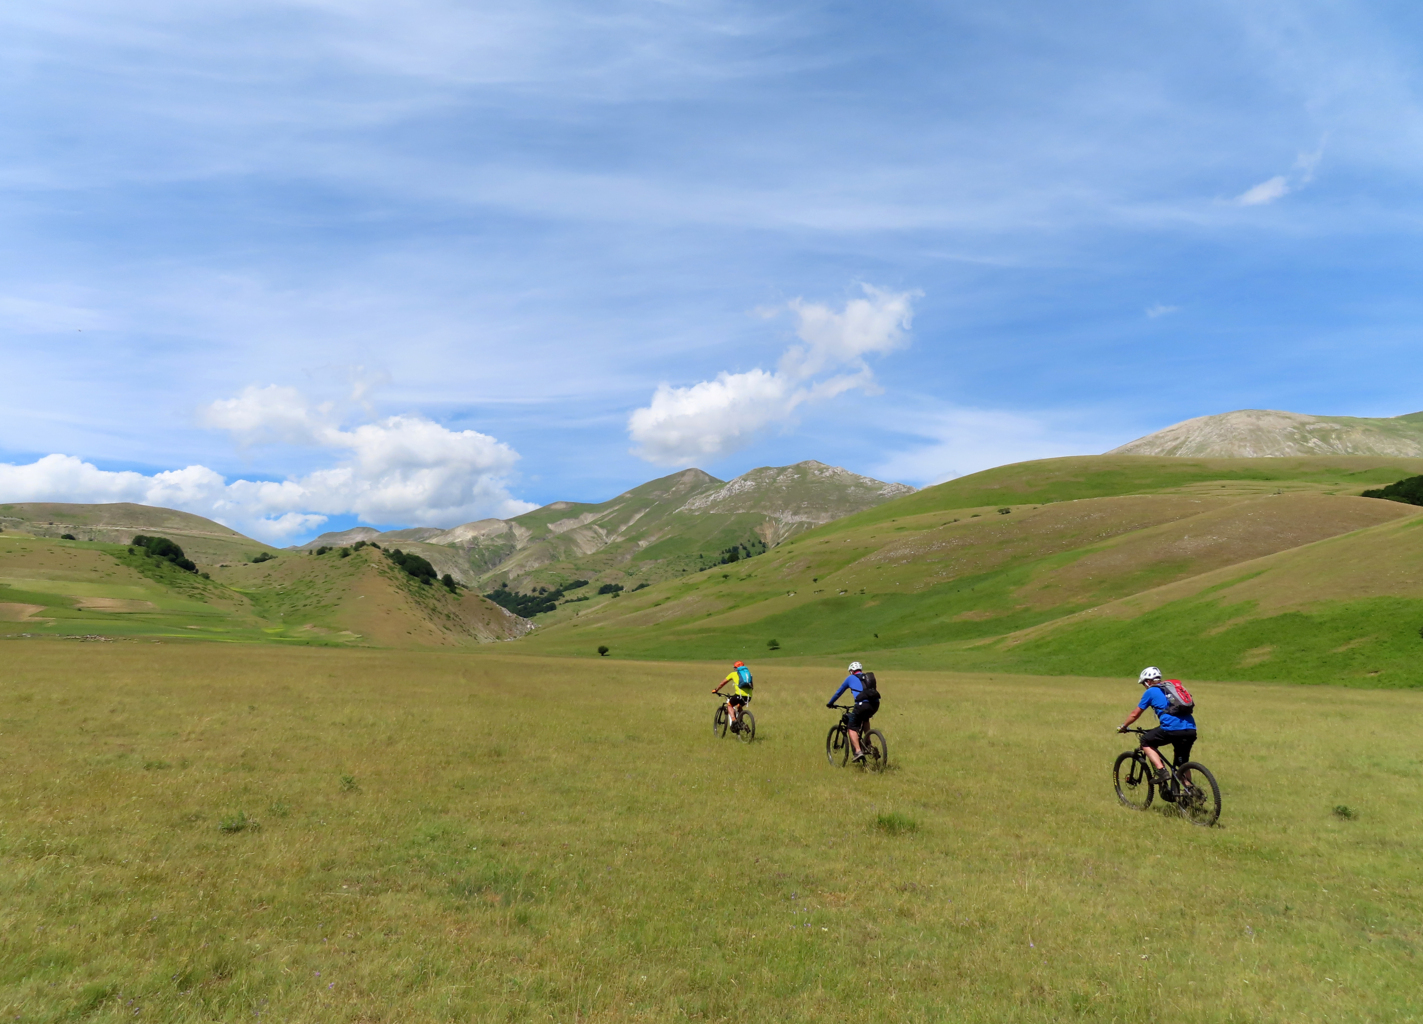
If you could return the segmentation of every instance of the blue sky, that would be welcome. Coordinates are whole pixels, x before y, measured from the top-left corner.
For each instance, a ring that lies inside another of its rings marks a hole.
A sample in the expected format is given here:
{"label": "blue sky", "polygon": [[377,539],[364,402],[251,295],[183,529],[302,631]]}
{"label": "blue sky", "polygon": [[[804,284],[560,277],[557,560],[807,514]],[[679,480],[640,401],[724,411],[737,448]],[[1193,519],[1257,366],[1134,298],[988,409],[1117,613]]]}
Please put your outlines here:
{"label": "blue sky", "polygon": [[0,335],[3,345],[0,499],[141,500],[187,508],[283,543],[349,523],[446,525],[562,499],[595,500],[692,463],[720,476],[812,458],[918,486],[1011,460],[1101,451],[1185,418],[1244,407],[1385,417],[1423,409],[1419,357],[1423,14],[1416,4],[1327,2],[766,4],[703,2],[196,2],[57,0],[0,11]]}

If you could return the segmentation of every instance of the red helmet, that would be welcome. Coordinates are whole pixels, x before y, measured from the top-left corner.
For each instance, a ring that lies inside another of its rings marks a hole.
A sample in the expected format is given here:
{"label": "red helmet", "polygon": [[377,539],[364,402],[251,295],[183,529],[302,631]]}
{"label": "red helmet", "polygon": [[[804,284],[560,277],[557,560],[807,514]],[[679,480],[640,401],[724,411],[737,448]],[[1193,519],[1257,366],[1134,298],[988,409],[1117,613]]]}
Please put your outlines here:
{"label": "red helmet", "polygon": [[732,667],[737,668],[744,667],[744,662],[740,661],[736,661]]}

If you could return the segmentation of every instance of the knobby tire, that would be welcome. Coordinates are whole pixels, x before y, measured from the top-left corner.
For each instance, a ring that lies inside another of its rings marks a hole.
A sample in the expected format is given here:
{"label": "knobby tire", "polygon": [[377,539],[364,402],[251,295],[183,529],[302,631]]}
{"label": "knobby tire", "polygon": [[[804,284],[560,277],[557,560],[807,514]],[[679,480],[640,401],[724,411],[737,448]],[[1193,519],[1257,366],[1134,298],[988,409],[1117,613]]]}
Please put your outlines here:
{"label": "knobby tire", "polygon": [[1113,765],[1113,782],[1117,796],[1123,805],[1135,810],[1145,811],[1152,803],[1155,793],[1154,772],[1139,751],[1128,751],[1119,755]]}
{"label": "knobby tire", "polygon": [[849,745],[848,738],[843,727],[838,724],[830,728],[826,741],[826,751],[827,759],[830,765],[842,767],[847,763],[849,755]]}
{"label": "knobby tire", "polygon": [[867,755],[859,763],[868,770],[877,772],[886,770],[888,766],[887,743],[882,733],[877,729],[860,731],[861,748]]}
{"label": "knobby tire", "polygon": [[749,743],[754,740],[755,732],[755,720],[754,715],[743,707],[737,717],[740,724],[740,731],[736,734],[743,743]]}
{"label": "knobby tire", "polygon": [[715,738],[720,738],[725,736],[728,726],[728,721],[725,705],[719,705],[716,710],[714,717],[713,728],[713,734]]}
{"label": "knobby tire", "polygon": [[1178,795],[1177,804],[1182,815],[1194,824],[1204,827],[1211,827],[1218,821],[1221,809],[1221,798],[1219,788],[1213,774],[1198,762],[1188,762],[1177,771],[1182,774],[1189,772],[1191,778],[1190,791]]}

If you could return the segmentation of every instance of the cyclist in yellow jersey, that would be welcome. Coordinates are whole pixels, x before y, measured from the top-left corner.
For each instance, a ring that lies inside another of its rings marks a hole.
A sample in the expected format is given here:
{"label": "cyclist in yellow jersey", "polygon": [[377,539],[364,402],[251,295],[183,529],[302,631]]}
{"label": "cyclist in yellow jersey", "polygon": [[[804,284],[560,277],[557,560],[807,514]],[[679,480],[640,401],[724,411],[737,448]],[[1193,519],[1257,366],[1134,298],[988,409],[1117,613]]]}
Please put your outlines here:
{"label": "cyclist in yellow jersey", "polygon": [[748,703],[752,696],[753,686],[752,674],[742,661],[737,661],[726,677],[712,692],[721,695],[722,688],[733,683],[733,690],[728,696],[727,704],[732,732],[740,732],[740,726],[738,709]]}

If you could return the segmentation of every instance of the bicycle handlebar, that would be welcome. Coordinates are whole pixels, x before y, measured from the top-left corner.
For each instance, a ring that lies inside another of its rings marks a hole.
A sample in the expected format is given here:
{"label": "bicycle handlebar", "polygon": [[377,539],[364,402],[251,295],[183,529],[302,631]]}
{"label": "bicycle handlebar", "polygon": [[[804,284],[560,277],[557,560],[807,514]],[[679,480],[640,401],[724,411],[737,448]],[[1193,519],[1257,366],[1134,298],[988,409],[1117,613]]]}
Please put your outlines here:
{"label": "bicycle handlebar", "polygon": [[1128,733],[1145,734],[1148,730],[1133,727],[1117,730],[1122,733]]}
{"label": "bicycle handlebar", "polygon": [[832,709],[843,710],[854,710],[853,706],[845,706],[837,704],[829,705],[828,704],[828,708]]}

